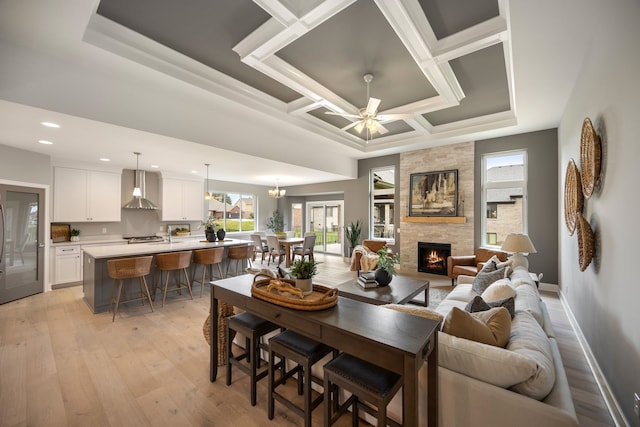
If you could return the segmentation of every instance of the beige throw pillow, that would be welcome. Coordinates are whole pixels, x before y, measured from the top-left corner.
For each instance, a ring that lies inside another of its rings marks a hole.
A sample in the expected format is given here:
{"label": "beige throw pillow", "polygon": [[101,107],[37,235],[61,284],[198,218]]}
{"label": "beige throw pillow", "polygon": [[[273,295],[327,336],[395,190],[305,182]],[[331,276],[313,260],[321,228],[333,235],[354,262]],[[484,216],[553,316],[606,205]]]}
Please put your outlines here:
{"label": "beige throw pillow", "polygon": [[485,290],[481,295],[482,299],[488,302],[492,302],[512,297],[516,298],[516,291],[511,287],[509,279],[503,279],[498,280],[490,285]]}
{"label": "beige throw pillow", "polygon": [[501,347],[505,347],[508,342],[511,329],[511,318],[507,309],[502,307],[497,307],[486,311],[475,313],[469,313],[454,306],[446,318],[442,331],[450,335],[490,345]]}

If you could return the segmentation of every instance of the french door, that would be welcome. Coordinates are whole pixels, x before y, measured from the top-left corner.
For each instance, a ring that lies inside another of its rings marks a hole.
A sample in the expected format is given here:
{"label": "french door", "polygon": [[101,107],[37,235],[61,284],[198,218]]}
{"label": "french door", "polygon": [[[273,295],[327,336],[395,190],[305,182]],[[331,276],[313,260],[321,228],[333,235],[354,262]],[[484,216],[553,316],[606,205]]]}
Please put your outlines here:
{"label": "french door", "polygon": [[305,230],[316,233],[316,239],[314,248],[314,252],[321,252],[340,255],[343,253],[343,201],[325,201],[321,202],[307,202],[307,226]]}
{"label": "french door", "polygon": [[44,189],[0,184],[0,304],[38,293],[43,292],[44,254]]}

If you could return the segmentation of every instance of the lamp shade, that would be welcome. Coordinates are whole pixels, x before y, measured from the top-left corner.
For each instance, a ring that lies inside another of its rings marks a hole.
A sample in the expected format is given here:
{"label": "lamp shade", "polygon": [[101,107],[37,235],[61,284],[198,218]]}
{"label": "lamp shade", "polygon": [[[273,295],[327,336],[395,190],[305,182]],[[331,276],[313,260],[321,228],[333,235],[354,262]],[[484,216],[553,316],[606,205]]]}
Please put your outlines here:
{"label": "lamp shade", "polygon": [[537,252],[533,244],[528,235],[524,234],[513,233],[508,235],[502,245],[501,249],[506,252],[517,253],[535,253]]}

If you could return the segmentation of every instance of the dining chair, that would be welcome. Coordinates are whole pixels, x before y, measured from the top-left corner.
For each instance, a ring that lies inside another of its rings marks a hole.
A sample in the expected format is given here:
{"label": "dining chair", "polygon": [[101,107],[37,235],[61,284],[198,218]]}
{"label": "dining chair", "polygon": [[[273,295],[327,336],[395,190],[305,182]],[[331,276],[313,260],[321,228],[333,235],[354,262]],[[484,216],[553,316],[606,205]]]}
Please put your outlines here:
{"label": "dining chair", "polygon": [[304,239],[303,245],[299,246],[295,246],[293,249],[293,253],[294,257],[299,254],[303,260],[307,255],[309,258],[309,260],[313,260],[314,256],[313,252],[315,244],[316,236],[314,232],[310,234],[305,236]]}
{"label": "dining chair", "polygon": [[268,248],[269,252],[268,265],[269,266],[272,259],[276,257],[278,258],[278,266],[282,262],[283,258],[288,255],[282,246],[281,246],[277,236],[273,235],[274,236],[268,235],[267,237],[266,235]]}
{"label": "dining chair", "polygon": [[265,253],[268,253],[269,251],[268,245],[267,245],[262,242],[262,238],[260,234],[256,233],[255,233],[250,236],[254,246],[255,246],[255,250],[254,252],[253,259],[255,262],[255,254],[257,253],[262,253],[261,262],[264,262]]}

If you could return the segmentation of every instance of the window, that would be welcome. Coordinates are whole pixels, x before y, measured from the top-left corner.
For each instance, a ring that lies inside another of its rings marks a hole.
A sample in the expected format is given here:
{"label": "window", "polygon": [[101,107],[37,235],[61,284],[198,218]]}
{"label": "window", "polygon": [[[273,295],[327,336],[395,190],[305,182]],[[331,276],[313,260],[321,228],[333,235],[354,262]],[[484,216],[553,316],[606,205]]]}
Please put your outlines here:
{"label": "window", "polygon": [[302,212],[302,207],[303,207],[302,203],[291,203],[291,230],[295,232],[295,237],[303,237],[302,228],[303,221]]}
{"label": "window", "polygon": [[500,247],[509,233],[526,233],[527,229],[526,220],[526,180],[527,174],[526,165],[526,151],[513,151],[488,154],[483,157],[482,185],[483,189],[482,200],[484,209],[486,213],[482,226],[484,240],[483,245]]}
{"label": "window", "polygon": [[395,167],[385,167],[381,168],[372,169],[370,173],[370,198],[371,202],[370,221],[370,236],[374,239],[383,239],[393,244],[395,236],[394,220],[395,202]]}
{"label": "window", "polygon": [[255,216],[256,196],[252,195],[235,193],[213,193],[212,197],[209,201],[209,215],[215,217],[218,221],[219,225],[228,232],[244,232],[255,231]]}

